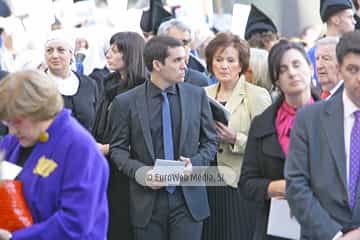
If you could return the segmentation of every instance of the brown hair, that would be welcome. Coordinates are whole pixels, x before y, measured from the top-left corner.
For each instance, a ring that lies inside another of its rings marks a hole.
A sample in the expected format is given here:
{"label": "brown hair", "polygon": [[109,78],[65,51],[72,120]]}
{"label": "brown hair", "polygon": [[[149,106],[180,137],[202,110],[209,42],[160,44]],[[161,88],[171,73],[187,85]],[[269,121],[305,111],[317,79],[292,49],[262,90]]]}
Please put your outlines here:
{"label": "brown hair", "polygon": [[277,41],[279,38],[279,36],[277,34],[270,31],[265,31],[267,32],[258,32],[251,35],[250,39],[248,39],[249,45],[254,48],[258,48],[267,50],[271,50],[268,48],[271,48],[273,42]]}
{"label": "brown hair", "polygon": [[244,40],[241,39],[236,35],[229,32],[221,32],[223,33],[219,33],[210,41],[205,50],[205,52],[207,67],[209,73],[213,74],[212,68],[212,64],[215,53],[220,49],[224,50],[226,48],[230,46],[232,46],[238,51],[239,63],[241,64],[242,68],[240,75],[247,71],[249,65],[250,51],[248,43]]}
{"label": "brown hair", "polygon": [[21,71],[10,74],[0,81],[0,120],[9,120],[20,116],[29,118],[35,121],[39,121],[48,120],[55,116],[63,107],[63,99],[59,92],[57,87],[54,82],[48,79],[46,75],[37,71],[29,70]]}

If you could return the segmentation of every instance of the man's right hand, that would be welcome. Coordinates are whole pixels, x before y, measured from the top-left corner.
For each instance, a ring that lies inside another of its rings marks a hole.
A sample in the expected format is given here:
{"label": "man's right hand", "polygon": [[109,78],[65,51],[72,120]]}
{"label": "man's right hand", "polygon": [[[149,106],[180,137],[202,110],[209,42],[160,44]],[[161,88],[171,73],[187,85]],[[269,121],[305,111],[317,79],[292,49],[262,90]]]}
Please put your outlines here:
{"label": "man's right hand", "polygon": [[154,170],[152,169],[150,169],[146,174],[145,178],[145,182],[146,186],[147,186],[154,190],[157,190],[161,188],[166,186],[166,185],[165,181],[161,181],[161,179],[154,174]]}

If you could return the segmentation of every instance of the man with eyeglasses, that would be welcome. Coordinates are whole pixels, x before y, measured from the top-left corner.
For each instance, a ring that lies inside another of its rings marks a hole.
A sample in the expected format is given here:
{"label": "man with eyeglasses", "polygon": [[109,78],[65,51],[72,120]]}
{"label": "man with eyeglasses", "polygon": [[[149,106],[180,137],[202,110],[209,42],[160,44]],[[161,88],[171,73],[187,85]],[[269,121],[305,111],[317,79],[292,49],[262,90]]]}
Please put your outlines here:
{"label": "man with eyeglasses", "polygon": [[210,80],[206,75],[197,70],[196,63],[194,66],[194,57],[190,54],[191,48],[190,46],[191,42],[191,29],[183,22],[177,19],[172,19],[162,23],[159,28],[157,34],[159,36],[169,36],[174,38],[180,41],[185,49],[186,55],[186,60],[187,68],[185,76],[184,81],[185,82],[202,87],[207,86]]}

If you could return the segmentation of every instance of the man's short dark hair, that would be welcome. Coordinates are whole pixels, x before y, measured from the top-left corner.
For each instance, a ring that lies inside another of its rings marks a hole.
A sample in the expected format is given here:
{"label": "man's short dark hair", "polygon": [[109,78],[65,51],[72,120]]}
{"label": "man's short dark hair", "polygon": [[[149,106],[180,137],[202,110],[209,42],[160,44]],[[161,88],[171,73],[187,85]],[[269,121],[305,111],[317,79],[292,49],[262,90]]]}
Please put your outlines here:
{"label": "man's short dark hair", "polygon": [[341,37],[339,42],[336,47],[336,53],[337,59],[339,64],[342,64],[344,58],[347,54],[351,53],[360,54],[360,31],[353,31],[355,32],[350,32],[346,33]]}
{"label": "man's short dark hair", "polygon": [[153,60],[157,60],[164,64],[165,63],[165,59],[169,56],[169,48],[174,48],[183,46],[181,42],[174,38],[167,36],[158,36],[150,39],[146,44],[144,50],[144,58],[145,64],[148,70],[151,72],[153,71]]}

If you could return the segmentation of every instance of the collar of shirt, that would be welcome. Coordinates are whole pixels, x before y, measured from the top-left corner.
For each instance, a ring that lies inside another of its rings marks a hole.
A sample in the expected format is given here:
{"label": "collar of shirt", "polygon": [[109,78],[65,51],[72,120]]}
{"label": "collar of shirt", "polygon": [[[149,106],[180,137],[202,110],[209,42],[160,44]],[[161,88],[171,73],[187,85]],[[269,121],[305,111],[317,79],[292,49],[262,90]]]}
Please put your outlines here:
{"label": "collar of shirt", "polygon": [[360,110],[352,101],[348,96],[346,90],[347,89],[344,89],[343,94],[343,100],[344,114],[344,118],[352,118],[354,117],[353,114],[355,111]]}
{"label": "collar of shirt", "polygon": [[[158,87],[150,81],[149,82],[149,96],[152,98],[160,96],[163,91],[163,90]],[[176,88],[176,84],[171,86],[164,90],[169,94],[173,94],[176,95],[177,93]]]}
{"label": "collar of shirt", "polygon": [[63,95],[68,96],[72,96],[76,94],[79,88],[80,83],[78,77],[72,72],[71,71],[68,77],[64,79],[57,76],[56,76],[49,71],[47,71],[47,75],[54,81],[58,88],[59,92]]}

